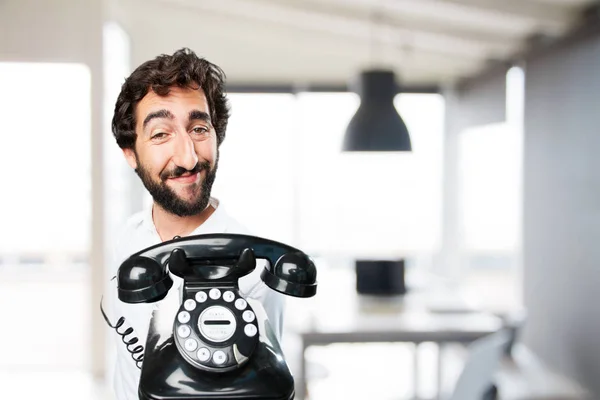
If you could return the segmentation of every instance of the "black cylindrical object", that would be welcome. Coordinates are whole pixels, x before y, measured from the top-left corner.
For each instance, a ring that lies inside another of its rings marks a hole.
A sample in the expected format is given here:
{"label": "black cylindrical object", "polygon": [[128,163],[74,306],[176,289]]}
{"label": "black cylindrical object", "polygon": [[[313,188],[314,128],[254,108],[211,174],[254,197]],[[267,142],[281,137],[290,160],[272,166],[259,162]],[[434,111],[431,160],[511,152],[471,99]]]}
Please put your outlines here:
{"label": "black cylindrical object", "polygon": [[357,260],[355,264],[356,274],[356,289],[359,294],[378,295],[400,295],[406,293],[405,278],[405,263],[403,258],[399,260]]}

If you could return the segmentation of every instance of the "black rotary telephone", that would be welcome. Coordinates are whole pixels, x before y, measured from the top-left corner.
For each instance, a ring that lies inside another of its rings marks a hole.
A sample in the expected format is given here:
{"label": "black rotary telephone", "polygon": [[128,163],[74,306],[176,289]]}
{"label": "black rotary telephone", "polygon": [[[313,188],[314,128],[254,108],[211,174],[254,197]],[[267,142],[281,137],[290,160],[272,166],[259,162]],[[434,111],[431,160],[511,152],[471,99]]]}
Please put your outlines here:
{"label": "black rotary telephone", "polygon": [[277,292],[297,297],[310,297],[316,294],[316,269],[312,260],[299,250],[281,243],[253,236],[233,234],[207,234],[174,239],[145,249],[131,256],[121,264],[117,274],[119,299],[126,303],[151,303],[165,298],[174,283],[169,273],[184,279],[179,308],[174,315],[161,316],[154,313],[151,319],[144,353],[138,392],[141,400],[194,399],[274,399],[289,400],[294,398],[294,384],[280,347],[259,302],[253,305],[239,293],[238,280],[255,269],[257,259],[266,259],[267,265],[260,275],[266,285]]}

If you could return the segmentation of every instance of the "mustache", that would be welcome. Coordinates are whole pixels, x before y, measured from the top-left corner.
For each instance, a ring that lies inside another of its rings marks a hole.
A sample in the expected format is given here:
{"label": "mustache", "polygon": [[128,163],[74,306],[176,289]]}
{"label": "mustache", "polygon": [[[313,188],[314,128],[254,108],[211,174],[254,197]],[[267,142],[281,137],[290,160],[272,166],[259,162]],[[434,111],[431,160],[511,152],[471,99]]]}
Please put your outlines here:
{"label": "mustache", "polygon": [[162,181],[172,178],[176,178],[188,173],[192,174],[199,173],[204,170],[210,171],[210,164],[207,160],[201,163],[199,161],[191,170],[178,166],[173,169],[161,172],[160,177]]}

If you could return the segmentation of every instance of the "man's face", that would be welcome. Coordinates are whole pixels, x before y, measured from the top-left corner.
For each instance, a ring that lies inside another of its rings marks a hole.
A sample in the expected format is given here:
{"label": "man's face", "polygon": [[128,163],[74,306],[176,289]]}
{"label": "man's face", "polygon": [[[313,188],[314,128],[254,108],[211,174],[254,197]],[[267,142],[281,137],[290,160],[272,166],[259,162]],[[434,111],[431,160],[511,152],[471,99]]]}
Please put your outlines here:
{"label": "man's face", "polygon": [[208,104],[203,91],[173,87],[168,95],[163,97],[151,91],[138,103],[136,110],[136,135],[135,152],[131,149],[124,149],[125,156],[130,166],[134,168],[156,203],[168,212],[180,216],[189,216],[199,214],[208,204],[212,185],[216,175],[218,156],[216,133],[210,119]]}

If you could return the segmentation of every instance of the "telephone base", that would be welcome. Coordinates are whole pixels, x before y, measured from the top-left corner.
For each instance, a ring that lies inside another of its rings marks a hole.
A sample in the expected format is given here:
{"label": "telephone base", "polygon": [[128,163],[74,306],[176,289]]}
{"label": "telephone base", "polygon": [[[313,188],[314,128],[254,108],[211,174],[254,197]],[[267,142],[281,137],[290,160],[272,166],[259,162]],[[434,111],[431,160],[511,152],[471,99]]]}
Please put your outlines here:
{"label": "telephone base", "polygon": [[168,326],[150,323],[138,392],[140,400],[226,400],[239,399],[290,400],[294,398],[294,380],[284,359],[280,346],[273,336],[269,324],[261,320],[263,332],[269,332],[261,337],[250,359],[238,369],[226,372],[209,372],[198,369],[186,362],[180,354],[173,340],[172,331]]}

